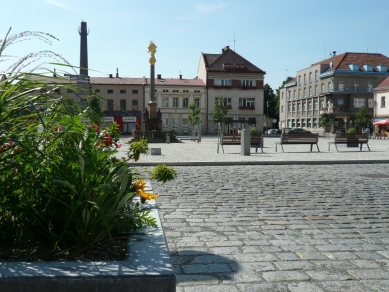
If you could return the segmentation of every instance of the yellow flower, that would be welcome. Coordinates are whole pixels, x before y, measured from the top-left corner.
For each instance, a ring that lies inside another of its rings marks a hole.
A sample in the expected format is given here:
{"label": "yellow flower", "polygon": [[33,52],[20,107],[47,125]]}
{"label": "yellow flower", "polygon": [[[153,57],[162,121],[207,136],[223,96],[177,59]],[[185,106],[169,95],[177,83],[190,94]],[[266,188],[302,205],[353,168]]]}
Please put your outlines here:
{"label": "yellow flower", "polygon": [[138,191],[140,192],[136,192],[140,197],[146,200],[148,200],[157,199],[158,197],[158,195],[156,194],[146,193],[142,190]]}
{"label": "yellow flower", "polygon": [[143,190],[144,190],[144,189],[146,186],[147,182],[146,182],[142,180],[137,180],[134,184],[135,192],[138,193],[138,191]]}
{"label": "yellow flower", "polygon": [[145,189],[147,183],[145,181],[141,180],[137,180],[134,184],[135,192],[138,196],[139,195],[142,199],[147,200],[157,199],[158,197],[158,195],[156,194],[147,193],[144,191],[144,187]]}

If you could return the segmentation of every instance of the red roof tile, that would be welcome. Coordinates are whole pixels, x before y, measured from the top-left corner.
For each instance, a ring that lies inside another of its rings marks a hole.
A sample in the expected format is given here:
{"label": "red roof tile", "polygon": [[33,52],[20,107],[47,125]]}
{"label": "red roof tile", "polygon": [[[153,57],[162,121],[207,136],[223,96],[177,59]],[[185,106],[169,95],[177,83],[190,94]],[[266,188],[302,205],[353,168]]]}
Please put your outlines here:
{"label": "red roof tile", "polygon": [[376,89],[382,88],[386,88],[389,87],[389,77],[387,77],[382,83],[378,85]]}

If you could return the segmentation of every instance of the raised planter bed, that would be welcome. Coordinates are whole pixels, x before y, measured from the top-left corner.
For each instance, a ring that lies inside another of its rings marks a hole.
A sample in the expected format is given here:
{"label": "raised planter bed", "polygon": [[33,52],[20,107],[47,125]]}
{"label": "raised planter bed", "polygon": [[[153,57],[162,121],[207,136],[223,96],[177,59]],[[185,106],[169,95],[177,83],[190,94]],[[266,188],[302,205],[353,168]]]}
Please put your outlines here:
{"label": "raised planter bed", "polygon": [[101,291],[140,291],[161,291],[172,292],[176,291],[176,280],[170,260],[170,257],[155,200],[147,203],[153,208],[150,213],[157,221],[159,228],[150,228],[139,230],[131,235],[126,261],[88,262],[0,262],[0,292],[40,292],[49,291],[62,292],[69,291],[74,292]]}

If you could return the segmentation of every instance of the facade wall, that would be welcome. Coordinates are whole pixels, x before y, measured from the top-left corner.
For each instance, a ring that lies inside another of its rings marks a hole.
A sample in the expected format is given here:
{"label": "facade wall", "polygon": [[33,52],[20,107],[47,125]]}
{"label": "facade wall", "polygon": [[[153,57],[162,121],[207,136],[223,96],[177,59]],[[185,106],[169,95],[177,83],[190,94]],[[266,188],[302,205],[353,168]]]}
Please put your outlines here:
{"label": "facade wall", "polygon": [[388,88],[385,90],[379,91],[375,93],[375,97],[376,105],[375,110],[374,117],[379,118],[389,118],[389,88]]}
{"label": "facade wall", "polygon": [[[192,134],[191,126],[187,120],[189,109],[189,104],[194,103],[198,99],[199,101],[200,115],[200,125],[195,127],[195,132],[201,131],[202,134],[206,134],[206,92],[204,86],[196,86],[188,84],[184,86],[176,85],[159,85],[155,84],[155,100],[157,104],[157,109],[160,109],[162,115],[163,125],[162,130],[175,130],[178,135],[188,135]],[[146,106],[150,100],[150,86],[145,86],[145,102]]]}

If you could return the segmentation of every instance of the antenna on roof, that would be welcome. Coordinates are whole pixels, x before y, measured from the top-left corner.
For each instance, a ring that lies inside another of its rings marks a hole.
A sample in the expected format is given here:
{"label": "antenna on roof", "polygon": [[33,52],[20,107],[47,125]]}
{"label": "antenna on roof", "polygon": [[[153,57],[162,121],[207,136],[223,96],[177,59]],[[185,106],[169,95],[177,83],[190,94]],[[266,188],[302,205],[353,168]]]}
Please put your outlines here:
{"label": "antenna on roof", "polygon": [[[235,34],[235,30],[234,32],[234,40],[233,38],[234,46],[234,52],[235,50],[235,41],[236,43]],[[226,42],[230,42],[232,41],[228,41]]]}

